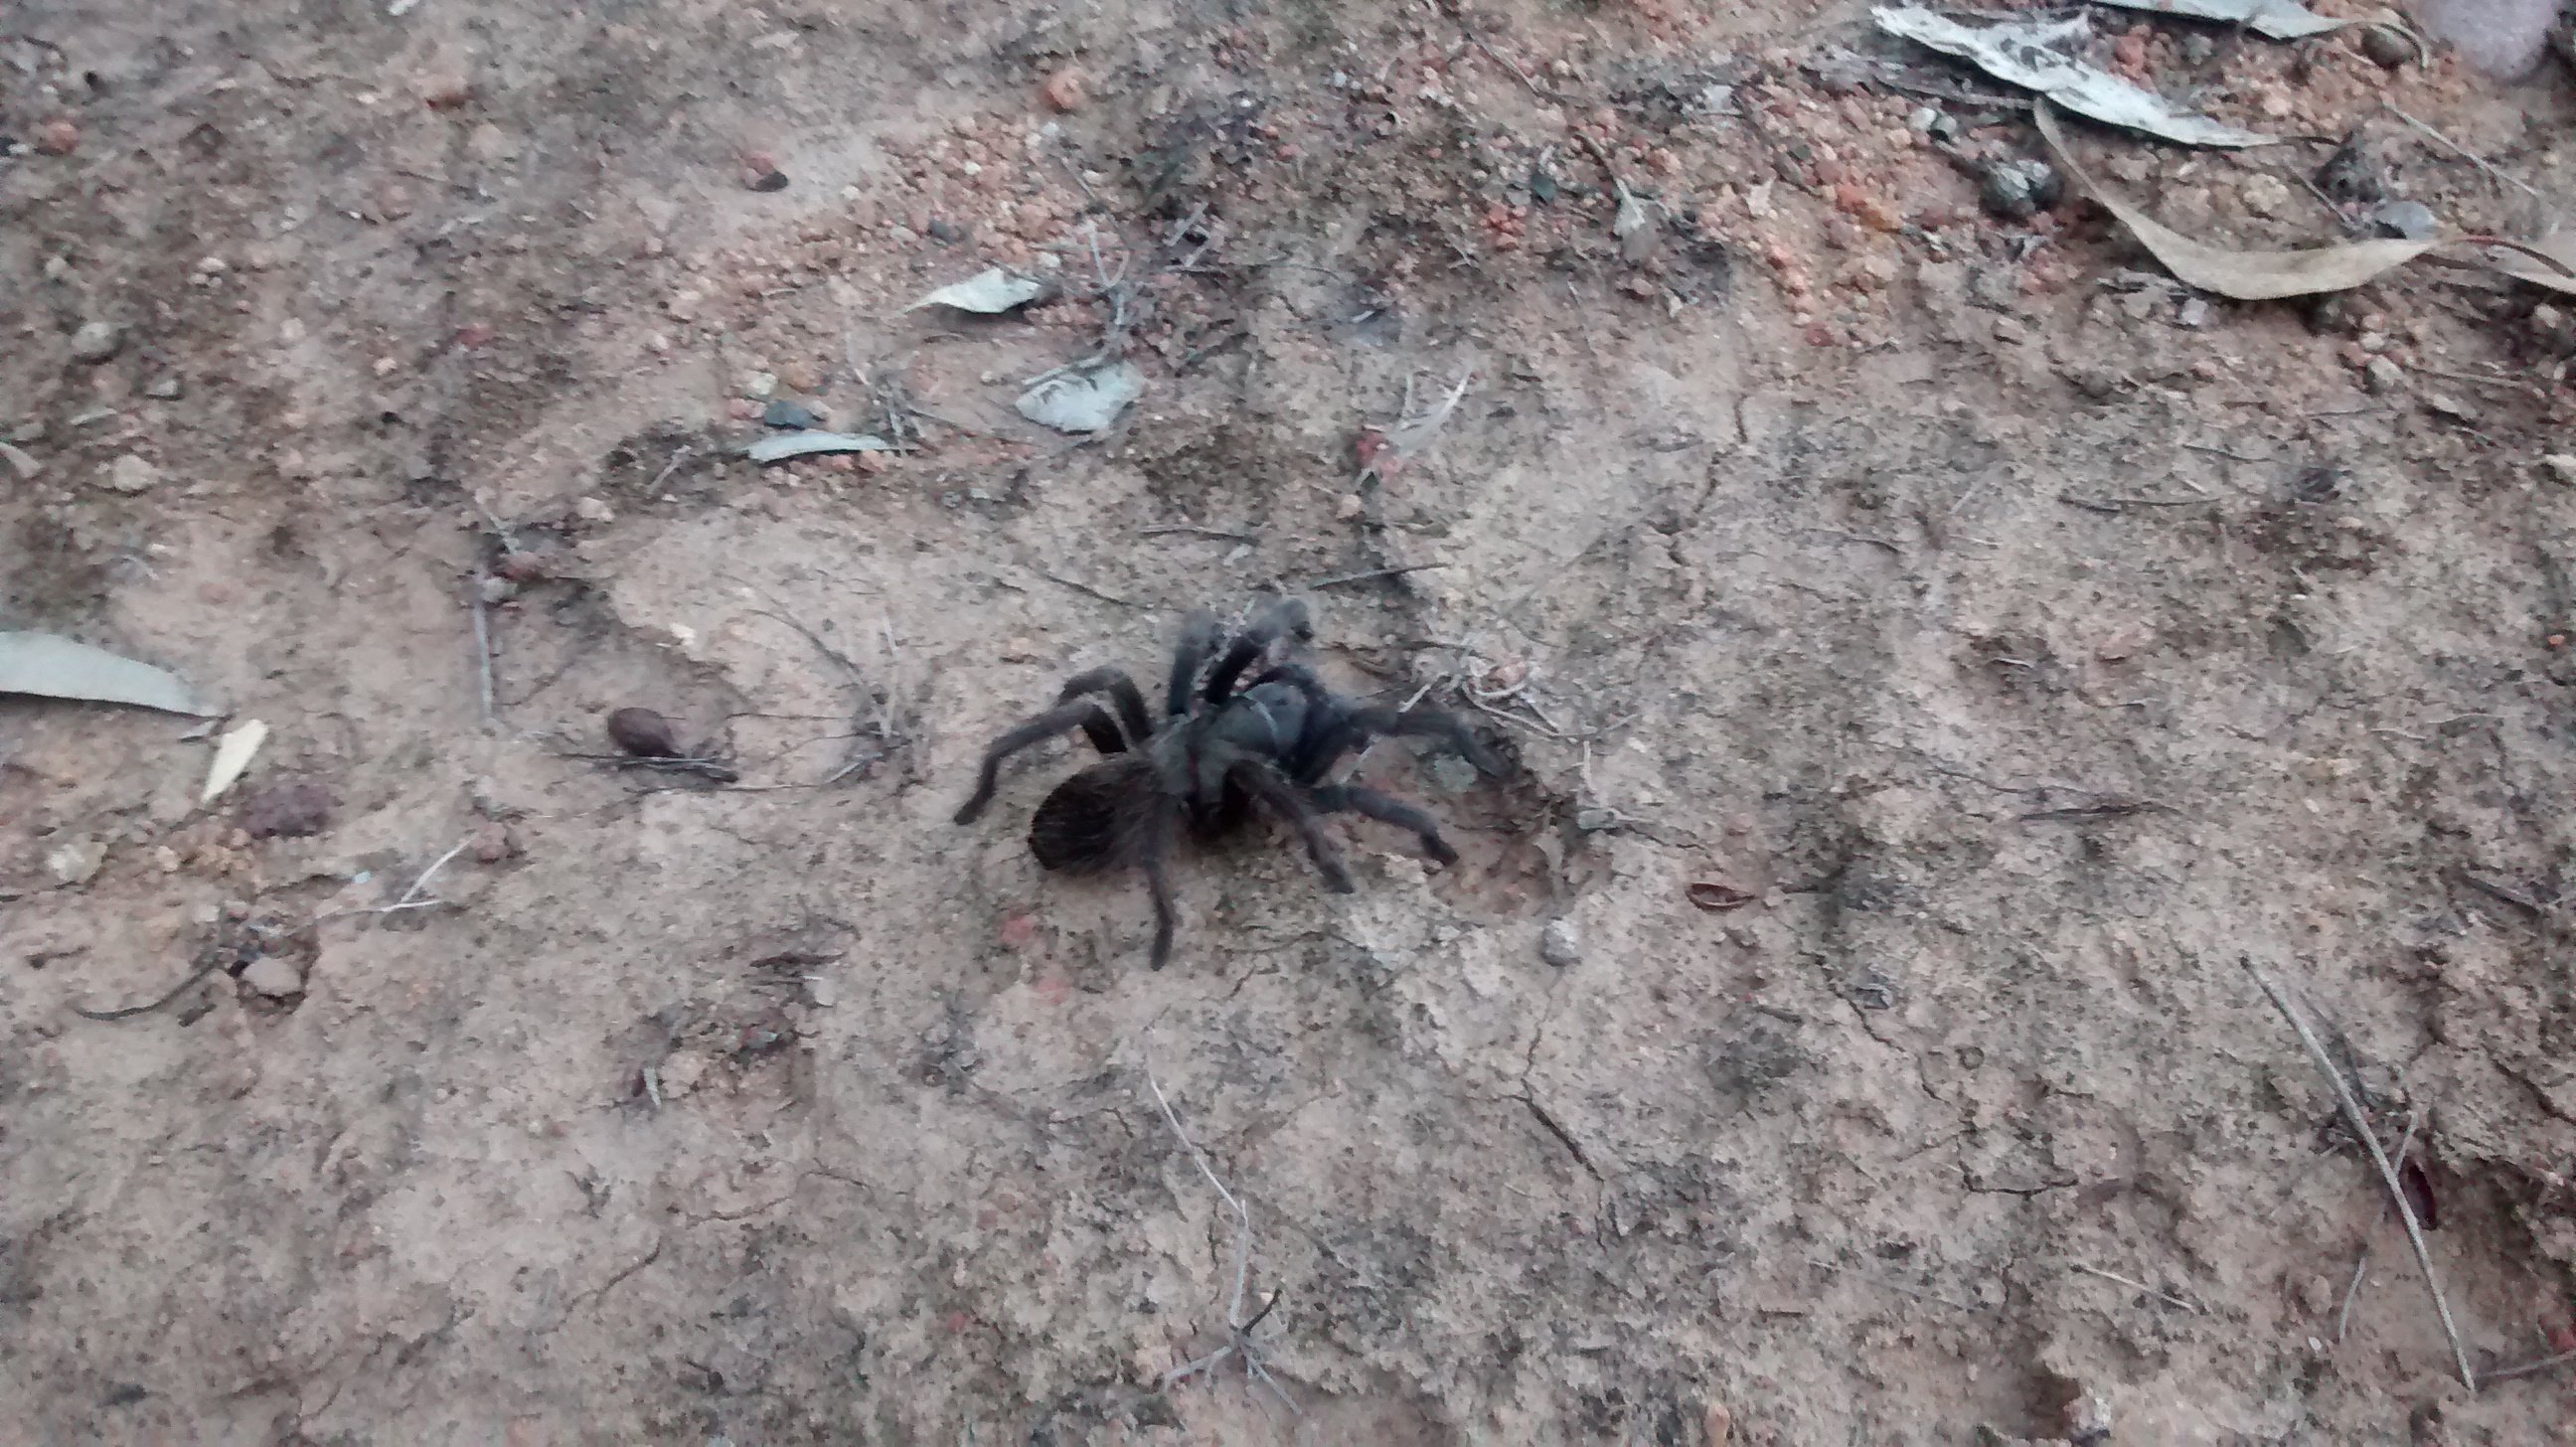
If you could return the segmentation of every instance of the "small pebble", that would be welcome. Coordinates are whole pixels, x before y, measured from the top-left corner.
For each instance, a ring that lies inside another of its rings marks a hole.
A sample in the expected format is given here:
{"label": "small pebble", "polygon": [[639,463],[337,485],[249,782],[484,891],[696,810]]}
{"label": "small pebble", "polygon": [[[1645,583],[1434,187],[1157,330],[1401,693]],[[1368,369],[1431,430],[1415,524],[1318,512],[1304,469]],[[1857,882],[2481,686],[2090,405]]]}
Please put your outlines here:
{"label": "small pebble", "polygon": [[2405,372],[2395,363],[2385,356],[2372,356],[2364,369],[2365,385],[2370,392],[2377,395],[2385,395],[2404,390],[2406,383]]}
{"label": "small pebble", "polygon": [[2175,324],[2183,329],[2198,329],[2206,325],[2210,312],[2210,305],[2204,298],[2190,297],[2183,300],[2177,310]]}
{"label": "small pebble", "polygon": [[104,485],[112,491],[130,495],[149,491],[162,481],[162,470],[146,459],[136,454],[124,454],[109,465]]}
{"label": "small pebble", "polygon": [[80,141],[80,131],[75,123],[67,119],[55,119],[38,127],[35,138],[35,147],[41,153],[54,156],[67,156],[77,149]]}
{"label": "small pebble", "polygon": [[613,711],[606,721],[606,732],[613,743],[623,752],[639,758],[675,758],[682,754],[673,725],[668,719],[653,710],[630,706]]}
{"label": "small pebble", "polygon": [[967,239],[969,233],[966,229],[943,218],[934,217],[928,222],[927,233],[931,238],[944,244],[957,244]]}
{"label": "small pebble", "polygon": [[1082,73],[1076,68],[1068,66],[1055,72],[1041,86],[1041,96],[1046,105],[1060,113],[1073,111],[1083,104],[1086,98]]}
{"label": "small pebble", "polygon": [[178,375],[166,374],[154,378],[146,384],[144,391],[147,396],[159,400],[175,400],[182,396],[183,384]]}
{"label": "small pebble", "polygon": [[2239,189],[2239,199],[2246,211],[2255,216],[2269,218],[2278,214],[2293,201],[2290,189],[2279,177],[2266,174],[2258,174],[2247,179]]}
{"label": "small pebble", "polygon": [[789,178],[782,172],[772,168],[760,174],[748,183],[748,189],[756,192],[771,193],[782,191],[789,185]]}
{"label": "small pebble", "polygon": [[304,972],[293,961],[278,956],[263,955],[244,969],[240,977],[243,984],[262,996],[273,999],[291,998],[304,992]]}
{"label": "small pebble", "polygon": [[2576,485],[2576,454],[2560,453],[2544,455],[2541,460],[2542,469],[2556,482],[2566,485]]}
{"label": "small pebble", "polygon": [[2392,29],[2374,24],[2360,29],[2359,47],[2364,56],[2384,69],[2397,70],[2418,57],[2417,47]]}
{"label": "small pebble", "polygon": [[498,821],[488,821],[479,827],[472,837],[471,849],[478,862],[492,864],[500,862],[515,852],[515,843],[506,825]]}
{"label": "small pebble", "polygon": [[58,882],[67,886],[85,884],[98,873],[103,864],[106,853],[105,844],[93,839],[82,839],[69,842],[49,850],[45,856],[46,867]]}
{"label": "small pebble", "polygon": [[2383,204],[2371,213],[2370,220],[2374,233],[2379,237],[2418,240],[2430,239],[2440,233],[2440,223],[2431,210],[2419,201],[2401,200]]}
{"label": "small pebble", "polygon": [[761,414],[761,421],[769,427],[794,430],[819,428],[822,421],[810,407],[790,398],[777,398],[769,402]]}
{"label": "small pebble", "polygon": [[75,360],[83,363],[94,364],[109,360],[120,350],[123,339],[121,330],[113,324],[103,321],[91,321],[80,326],[72,335],[71,350]]}
{"label": "small pebble", "polygon": [[614,511],[604,500],[591,496],[585,496],[575,501],[573,511],[578,518],[587,522],[603,524],[613,521],[615,517]]}
{"label": "small pebble", "polygon": [[1993,162],[1985,167],[1980,183],[1980,202],[1990,213],[2010,219],[2024,219],[2055,204],[2063,193],[2063,181],[2049,164],[2035,159],[2023,158]]}
{"label": "small pebble", "polygon": [[1544,962],[1558,968],[1566,968],[1577,964],[1581,957],[1580,941],[1575,925],[1570,919],[1559,918],[1549,922],[1543,929],[1540,937],[1539,952]]}

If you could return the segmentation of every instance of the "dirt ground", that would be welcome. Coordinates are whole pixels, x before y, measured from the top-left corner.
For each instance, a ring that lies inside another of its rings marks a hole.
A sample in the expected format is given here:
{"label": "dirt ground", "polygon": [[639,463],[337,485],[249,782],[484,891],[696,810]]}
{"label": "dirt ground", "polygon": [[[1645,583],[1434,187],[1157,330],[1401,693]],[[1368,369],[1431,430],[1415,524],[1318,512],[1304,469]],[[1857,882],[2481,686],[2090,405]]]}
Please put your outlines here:
{"label": "dirt ground", "polygon": [[[272,737],[239,787],[201,807],[211,740],[164,714],[0,701],[0,1419],[37,1444],[1318,1442],[2510,1444],[2575,1441],[2576,1367],[2462,1386],[2388,1194],[2245,957],[2307,1000],[2402,1168],[2465,1349],[2480,1372],[2576,1347],[2576,983],[2568,963],[2576,489],[2565,299],[2429,260],[2326,303],[2235,303],[2177,289],[2089,204],[2004,216],[1935,141],[2037,154],[1984,81],[1869,32],[1857,4],[968,3],[20,0],[0,33],[0,627],[57,630],[169,666]],[[1239,613],[1275,587],[1317,604],[1316,661],[1340,688],[1462,711],[1512,761],[1499,778],[1387,743],[1362,775],[1440,815],[1465,858],[1442,870],[1384,826],[1339,824],[1360,888],[1334,896],[1275,829],[1186,859],[1177,958],[1150,972],[1142,885],[1045,875],[1022,830],[1080,739],[1025,757],[980,825],[951,823],[985,741],[1092,665],[1159,670],[1189,608]],[[2366,180],[2466,230],[2532,235],[2576,189],[2569,71],[2503,85],[2450,58],[2383,70],[2352,31],[2296,44],[2097,11],[2093,54],[2224,120],[2307,138],[2231,155],[2082,130],[2087,163],[2186,233],[2271,247],[2329,239],[2368,202],[2310,187],[2337,140],[2367,120]],[[1143,400],[1089,441],[1025,423],[1017,387],[1109,338],[1145,373]],[[609,768],[602,719],[626,704],[662,709],[739,779]],[[781,398],[909,449],[757,467],[736,452]],[[1057,280],[1055,302],[994,319],[905,306],[995,263]]]}

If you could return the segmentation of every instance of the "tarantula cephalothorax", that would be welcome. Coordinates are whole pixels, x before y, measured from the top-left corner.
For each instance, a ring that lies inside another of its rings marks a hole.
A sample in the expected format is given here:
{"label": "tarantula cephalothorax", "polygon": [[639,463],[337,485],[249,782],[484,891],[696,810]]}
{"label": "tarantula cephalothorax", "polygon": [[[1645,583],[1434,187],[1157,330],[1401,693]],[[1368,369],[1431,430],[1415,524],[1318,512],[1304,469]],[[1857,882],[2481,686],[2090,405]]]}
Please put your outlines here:
{"label": "tarantula cephalothorax", "polygon": [[1044,868],[1084,873],[1136,866],[1146,875],[1156,913],[1151,967],[1164,967],[1176,921],[1168,860],[1172,838],[1183,824],[1202,839],[1219,836],[1243,824],[1256,800],[1296,830],[1329,889],[1348,893],[1355,887],[1319,816],[1349,811],[1414,831],[1427,854],[1446,865],[1457,857],[1424,810],[1366,787],[1322,782],[1341,758],[1378,735],[1421,735],[1444,741],[1489,774],[1501,766],[1458,720],[1440,712],[1370,706],[1333,694],[1301,662],[1279,659],[1238,689],[1246,673],[1285,637],[1304,642],[1311,634],[1307,608],[1295,599],[1267,603],[1240,632],[1227,636],[1211,613],[1192,614],[1175,651],[1161,723],[1152,720],[1137,684],[1123,671],[1106,667],[1079,674],[1064,685],[1056,706],[1003,733],[986,750],[974,795],[954,815],[959,825],[976,821],[994,796],[999,767],[1010,754],[1076,727],[1105,758],[1062,781],[1037,808],[1028,833],[1033,854]]}

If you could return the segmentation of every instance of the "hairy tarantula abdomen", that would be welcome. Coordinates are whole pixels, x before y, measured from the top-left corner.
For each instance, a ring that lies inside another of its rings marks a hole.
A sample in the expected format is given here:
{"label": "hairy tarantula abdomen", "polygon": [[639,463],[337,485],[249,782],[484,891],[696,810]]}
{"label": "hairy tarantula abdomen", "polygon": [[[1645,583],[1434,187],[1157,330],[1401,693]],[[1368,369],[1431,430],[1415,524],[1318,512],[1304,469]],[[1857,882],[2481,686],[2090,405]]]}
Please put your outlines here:
{"label": "hairy tarantula abdomen", "polygon": [[1146,760],[1131,754],[1085,768],[1058,784],[1037,807],[1027,835],[1033,856],[1045,869],[1077,873],[1095,873],[1141,862],[1148,848],[1139,833],[1151,823],[1138,821],[1135,801],[1150,798],[1152,768]]}

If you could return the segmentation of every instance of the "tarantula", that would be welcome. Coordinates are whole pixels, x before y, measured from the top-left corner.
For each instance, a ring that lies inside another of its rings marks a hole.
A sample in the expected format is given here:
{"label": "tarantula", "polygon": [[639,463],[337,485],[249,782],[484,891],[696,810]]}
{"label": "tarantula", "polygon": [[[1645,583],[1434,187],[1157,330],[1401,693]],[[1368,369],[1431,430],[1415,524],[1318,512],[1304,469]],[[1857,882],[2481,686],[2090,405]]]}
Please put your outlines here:
{"label": "tarantula", "polygon": [[1296,599],[1276,599],[1263,606],[1240,632],[1227,636],[1212,613],[1191,614],[1174,653],[1162,722],[1153,722],[1137,684],[1123,671],[1109,666],[1079,674],[1062,686],[1056,706],[999,735],[985,752],[975,792],[955,814],[957,824],[974,823],[994,797],[999,766],[1013,753],[1076,727],[1105,758],[1061,781],[1037,808],[1028,833],[1032,853],[1046,869],[1085,873],[1135,866],[1145,874],[1156,918],[1150,965],[1159,970],[1167,963],[1176,917],[1167,856],[1182,825],[1204,841],[1241,827],[1256,800],[1296,830],[1328,889],[1346,894],[1356,887],[1319,817],[1336,811],[1360,814],[1415,832],[1425,853],[1445,865],[1458,858],[1423,809],[1363,786],[1322,782],[1347,753],[1382,734],[1438,738],[1489,774],[1502,767],[1458,719],[1435,711],[1371,706],[1331,693],[1303,663],[1282,658],[1238,689],[1243,676],[1284,637],[1303,643],[1312,636],[1308,609]]}

